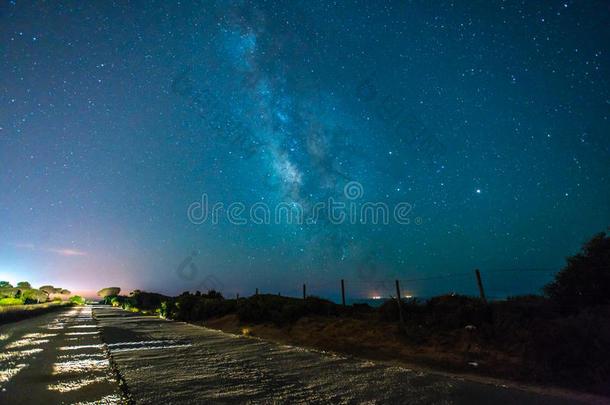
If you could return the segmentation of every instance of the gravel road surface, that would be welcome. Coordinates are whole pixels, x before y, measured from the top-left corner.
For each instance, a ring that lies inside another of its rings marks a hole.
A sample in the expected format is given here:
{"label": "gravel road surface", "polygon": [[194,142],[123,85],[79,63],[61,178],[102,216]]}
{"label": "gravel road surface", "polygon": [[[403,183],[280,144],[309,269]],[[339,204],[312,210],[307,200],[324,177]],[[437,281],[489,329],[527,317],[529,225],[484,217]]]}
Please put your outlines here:
{"label": "gravel road surface", "polygon": [[183,403],[223,403],[228,404],[257,403],[279,403],[410,404],[545,404],[554,405],[608,402],[600,398],[523,390],[517,387],[478,382],[399,367],[395,367],[355,358],[308,350],[230,334],[180,322],[170,321],[113,308],[99,306],[93,310],[104,340],[134,400],[142,404]]}

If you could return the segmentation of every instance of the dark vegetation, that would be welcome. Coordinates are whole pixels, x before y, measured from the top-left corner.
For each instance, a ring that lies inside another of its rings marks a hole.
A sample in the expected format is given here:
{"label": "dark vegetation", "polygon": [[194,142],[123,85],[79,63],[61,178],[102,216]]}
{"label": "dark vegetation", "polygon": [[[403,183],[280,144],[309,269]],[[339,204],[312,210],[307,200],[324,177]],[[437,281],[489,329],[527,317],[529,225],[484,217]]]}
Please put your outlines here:
{"label": "dark vegetation", "polygon": [[108,287],[102,289],[97,292],[97,295],[101,297],[111,297],[118,296],[120,292],[121,289],[118,287]]}
{"label": "dark vegetation", "polygon": [[48,285],[42,286],[37,289],[32,287],[30,283],[25,281],[17,283],[14,287],[7,281],[0,281],[0,306],[13,305],[23,305],[43,303],[51,300],[50,297],[54,294],[58,299],[57,295],[69,295],[70,291]]}
{"label": "dark vegetation", "polygon": [[86,300],[81,296],[76,295],[71,297],[68,300],[69,302],[74,304],[77,305],[84,305],[86,304]]}
{"label": "dark vegetation", "polygon": [[[404,346],[426,349],[436,352],[459,353],[458,359],[472,359],[481,364],[479,368],[489,373],[524,379],[531,382],[543,382],[610,395],[610,272],[610,238],[604,233],[599,233],[583,245],[582,252],[567,259],[567,266],[556,275],[555,280],[544,288],[544,294],[512,297],[506,300],[484,303],[480,299],[458,295],[443,295],[424,301],[414,299],[404,300],[400,304],[404,320],[397,330],[398,337]],[[176,298],[134,290],[131,296],[106,297],[105,301],[130,310],[160,315],[167,318],[191,322],[201,321],[233,314],[244,324],[267,324],[290,329],[300,318],[316,316],[327,317],[331,323],[347,319],[364,319],[393,326],[399,323],[399,306],[396,300],[389,300],[377,309],[364,304],[344,307],[317,297],[301,299],[262,294],[240,299],[224,299],[220,293],[211,291],[206,294],[185,292]]]}
{"label": "dark vegetation", "polygon": [[20,305],[8,307],[9,306],[0,307],[0,325],[6,323],[18,321],[31,317],[54,311],[61,308],[74,305],[73,303],[68,301],[59,302],[55,301],[50,303],[29,305]]}
{"label": "dark vegetation", "polygon": [[67,302],[61,298],[72,293],[65,289],[47,285],[37,288],[33,288],[29,282],[19,282],[14,286],[6,281],[0,281],[0,324],[18,321],[30,317],[53,311],[66,306],[77,305],[81,305],[85,303],[84,298],[77,296],[70,297]]}

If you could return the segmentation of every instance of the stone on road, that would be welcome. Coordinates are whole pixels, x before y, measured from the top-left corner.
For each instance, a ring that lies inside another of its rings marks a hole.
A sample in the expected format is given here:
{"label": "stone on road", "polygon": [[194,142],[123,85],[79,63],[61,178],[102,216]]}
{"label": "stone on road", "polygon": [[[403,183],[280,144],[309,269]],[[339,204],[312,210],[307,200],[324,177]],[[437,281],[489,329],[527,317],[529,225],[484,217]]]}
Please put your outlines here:
{"label": "stone on road", "polygon": [[290,403],[443,404],[567,404],[588,403],[571,398],[455,378],[343,356],[303,349],[250,338],[237,336],[181,322],[170,321],[109,307],[95,307],[94,314],[111,355],[135,403],[147,404],[184,403]]}
{"label": "stone on road", "polygon": [[99,333],[92,317],[91,307],[71,307],[20,321],[0,326],[0,404],[111,404],[120,403],[120,392],[111,372],[108,359],[104,352]]}

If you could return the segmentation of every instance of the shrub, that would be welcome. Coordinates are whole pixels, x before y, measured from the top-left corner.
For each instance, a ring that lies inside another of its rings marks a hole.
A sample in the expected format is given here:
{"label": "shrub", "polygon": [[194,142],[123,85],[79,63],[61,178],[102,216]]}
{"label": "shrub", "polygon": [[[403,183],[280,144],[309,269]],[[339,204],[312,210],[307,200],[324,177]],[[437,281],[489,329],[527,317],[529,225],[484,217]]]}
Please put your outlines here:
{"label": "shrub", "polygon": [[594,386],[597,391],[606,395],[610,394],[610,387],[607,383],[607,379],[610,374],[610,357],[607,350],[610,345],[610,325],[607,321],[610,317],[610,307],[599,307],[585,309],[577,314],[559,317],[534,324],[530,328],[529,339],[524,341],[533,360],[545,368],[548,373],[555,379],[563,384],[573,386]]}
{"label": "shrub", "polygon": [[110,302],[112,306],[117,307],[121,307],[125,309],[129,310],[132,308],[136,307],[136,301],[135,297],[120,296],[116,296],[111,298],[107,295],[106,299],[110,299]]}
{"label": "shrub", "polygon": [[76,305],[85,305],[85,300],[83,297],[76,295],[69,298],[69,302],[70,302]]}
{"label": "shrub", "polygon": [[160,307],[162,301],[169,298],[160,294],[144,292],[137,290],[132,293],[132,297],[134,301],[134,305],[141,309],[154,310]]}
{"label": "shrub", "polygon": [[[220,294],[206,294],[194,295],[186,292],[173,299],[166,298],[165,311],[165,316],[172,319],[177,319],[185,321],[194,321],[206,319],[214,317],[220,317],[235,311],[237,304],[235,300],[224,300]],[[209,296],[217,298],[209,298]]]}
{"label": "shrub", "polygon": [[161,317],[165,318],[169,318],[169,314],[170,315],[173,308],[173,302],[164,301],[161,303],[161,307],[159,313]]}
{"label": "shrub", "polygon": [[271,322],[277,325],[283,325],[295,322],[302,316],[311,315],[329,315],[338,313],[339,306],[327,300],[312,296],[308,297],[304,300],[273,295],[258,295],[238,300],[237,313],[240,321],[256,323],[265,322]]}
{"label": "shrub", "polygon": [[365,303],[354,303],[353,305],[352,303],[353,312],[356,313],[364,313],[369,312],[373,309],[369,304]]}
{"label": "shrub", "polygon": [[[421,321],[420,316],[423,312],[424,309],[421,301],[415,298],[401,299],[401,309],[406,320],[411,320],[419,322]],[[399,320],[399,308],[395,299],[391,299],[386,301],[376,309],[380,316],[383,320],[394,321]]]}
{"label": "shrub", "polygon": [[[307,315],[333,315],[337,314],[341,307],[334,303],[328,300],[315,296],[308,296],[304,301],[305,306]],[[362,304],[361,309],[369,306],[366,304]]]}
{"label": "shrub", "polygon": [[23,305],[25,301],[19,298],[4,298],[0,299],[0,305]]}
{"label": "shrub", "polygon": [[426,316],[425,321],[429,326],[445,330],[459,329],[463,328],[467,325],[473,325],[480,327],[482,324],[491,322],[491,313],[488,306],[484,304],[478,299],[456,294],[447,294],[431,298],[425,305]]}
{"label": "shrub", "polygon": [[223,297],[221,293],[214,290],[209,290],[207,293],[202,295],[205,298],[219,299],[223,299]]}

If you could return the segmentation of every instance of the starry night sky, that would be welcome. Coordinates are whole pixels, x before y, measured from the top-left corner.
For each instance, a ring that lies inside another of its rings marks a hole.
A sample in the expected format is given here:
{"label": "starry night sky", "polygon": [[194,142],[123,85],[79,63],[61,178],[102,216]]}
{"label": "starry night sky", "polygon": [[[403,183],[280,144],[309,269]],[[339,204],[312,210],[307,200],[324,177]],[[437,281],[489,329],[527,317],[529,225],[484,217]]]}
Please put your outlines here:
{"label": "starry night sky", "polygon": [[[304,281],[312,294],[332,297],[342,277],[353,295],[391,294],[383,280],[402,279],[406,292],[421,296],[451,291],[475,293],[473,268],[480,268],[492,296],[536,292],[591,235],[610,226],[610,75],[610,9],[607,1],[270,1],[98,2],[2,0],[0,14],[0,279],[57,285],[84,293],[111,285],[170,293],[220,288],[226,295],[253,293],[254,289],[297,296]],[[307,214],[315,203],[332,198],[345,202],[344,187],[351,182],[361,183],[364,194],[357,202],[410,203],[409,224],[334,224],[323,218],[312,224],[232,224],[225,220],[195,224],[187,216],[188,207],[206,194],[211,203],[297,203]]]}

